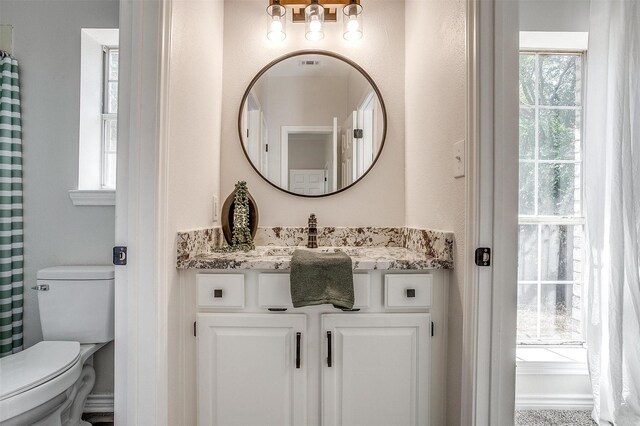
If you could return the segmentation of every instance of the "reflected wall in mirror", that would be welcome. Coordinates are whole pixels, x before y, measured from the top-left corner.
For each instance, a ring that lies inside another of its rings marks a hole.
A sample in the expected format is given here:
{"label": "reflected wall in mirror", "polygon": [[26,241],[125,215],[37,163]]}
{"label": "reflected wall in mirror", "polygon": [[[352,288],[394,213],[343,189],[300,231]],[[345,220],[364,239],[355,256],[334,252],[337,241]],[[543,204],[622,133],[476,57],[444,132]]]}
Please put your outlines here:
{"label": "reflected wall in mirror", "polygon": [[380,93],[373,81],[361,67],[344,57],[325,51],[303,51],[290,54],[271,63],[261,70],[246,90],[239,113],[239,131],[243,150],[255,170],[273,186],[296,195],[316,197],[329,195],[346,189],[364,177],[374,165],[383,147],[386,134],[386,110]]}

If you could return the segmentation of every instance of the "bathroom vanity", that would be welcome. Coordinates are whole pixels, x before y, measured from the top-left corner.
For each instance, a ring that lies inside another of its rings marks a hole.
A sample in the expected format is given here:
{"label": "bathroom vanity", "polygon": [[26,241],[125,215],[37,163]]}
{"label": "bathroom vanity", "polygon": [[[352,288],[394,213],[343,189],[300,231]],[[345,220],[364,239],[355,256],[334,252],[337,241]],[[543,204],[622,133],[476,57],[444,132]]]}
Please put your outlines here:
{"label": "bathroom vanity", "polygon": [[[177,267],[181,272],[182,317],[193,327],[190,336],[181,335],[183,386],[184,423],[213,426],[243,425],[272,426],[410,426],[443,425],[445,416],[448,270],[453,267],[453,234],[416,228],[317,228],[315,215],[311,215],[309,228],[259,227],[253,238],[256,247],[248,252],[224,250],[223,233],[219,227],[177,234]],[[310,198],[326,197],[354,188],[375,165],[384,147],[387,131],[387,110],[380,91],[368,73],[352,60],[332,52],[315,50],[288,53],[263,67],[250,82],[241,101],[238,116],[238,134],[241,147],[251,168],[270,186],[289,195]],[[328,305],[294,308],[291,300],[289,272],[293,251],[308,244],[317,252],[342,251],[351,256],[356,304],[348,312]],[[248,204],[241,209],[249,215],[237,218],[247,235],[246,223],[258,222],[255,201],[252,215]],[[229,236],[228,224],[237,219],[224,213],[223,222]]]}
{"label": "bathroom vanity", "polygon": [[197,389],[197,424],[202,425],[401,425],[442,425],[444,417],[446,357],[446,319],[448,271],[451,267],[452,238],[451,234],[403,228],[319,228],[317,251],[342,250],[351,256],[354,269],[355,304],[353,310],[345,311],[326,305],[292,308],[288,270],[291,254],[304,238],[304,228],[259,228],[256,238],[257,248],[249,252],[221,253],[214,251],[220,243],[219,228],[178,234],[178,268],[184,269],[184,285],[191,287],[194,324]]}

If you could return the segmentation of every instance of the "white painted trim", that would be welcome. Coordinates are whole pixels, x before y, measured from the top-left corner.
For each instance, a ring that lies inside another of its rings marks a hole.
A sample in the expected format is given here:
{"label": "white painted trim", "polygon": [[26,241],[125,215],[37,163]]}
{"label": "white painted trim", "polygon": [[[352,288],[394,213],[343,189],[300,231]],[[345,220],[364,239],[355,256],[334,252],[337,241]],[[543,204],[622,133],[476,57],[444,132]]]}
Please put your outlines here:
{"label": "white painted trim", "polygon": [[517,376],[523,375],[533,375],[537,376],[544,375],[563,375],[567,376],[576,375],[582,376],[589,375],[587,364],[583,363],[561,362],[517,362],[516,371]]}
{"label": "white painted trim", "polygon": [[84,413],[114,413],[114,394],[89,394],[85,403],[83,410]]}
{"label": "white painted trim", "polygon": [[116,199],[115,190],[69,190],[68,192],[74,206],[115,206]]}
{"label": "white painted trim", "polygon": [[[513,425],[515,394],[516,300],[517,231],[517,185],[518,168],[517,145],[512,142],[518,138],[518,3],[514,1],[480,1],[468,0],[467,48],[469,59],[468,79],[469,83],[468,103],[467,172],[469,179],[467,190],[467,244],[464,299],[466,313],[463,326],[463,358],[461,424],[466,425]],[[474,263],[474,249],[481,246],[491,247],[493,252],[492,266],[488,268],[476,267]]]}
{"label": "white painted trim", "polygon": [[130,247],[128,265],[115,268],[115,386],[114,403],[116,424],[127,425],[151,424],[163,426],[168,424],[168,384],[166,287],[164,254],[166,250],[166,176],[167,133],[166,122],[171,10],[171,0],[120,0],[120,61],[118,143],[116,210],[116,244]]}
{"label": "white painted trim", "polygon": [[467,176],[465,188],[465,236],[466,246],[462,301],[465,314],[463,319],[462,360],[460,408],[461,425],[474,425],[476,416],[476,368],[477,346],[476,341],[477,305],[476,301],[477,295],[476,287],[478,270],[474,263],[474,251],[478,244],[478,233],[477,228],[479,183],[478,162],[479,160],[477,142],[479,135],[478,115],[479,111],[478,81],[479,77],[478,36],[478,18],[479,12],[478,2],[471,0],[467,0],[466,16],[467,88],[466,98],[467,104],[466,119],[467,123],[465,147],[465,175]]}
{"label": "white painted trim", "polygon": [[556,50],[585,52],[588,48],[588,32],[558,32],[536,31],[520,31],[520,50],[549,50],[554,51]]}
{"label": "white painted trim", "polygon": [[281,138],[280,151],[281,155],[280,174],[281,176],[280,187],[288,191],[289,174],[288,167],[288,144],[289,134],[305,133],[326,134],[333,134],[334,126],[281,126]]}
{"label": "white painted trim", "polygon": [[554,394],[532,395],[517,395],[515,406],[519,410],[591,410],[593,407],[593,398],[591,394]]}

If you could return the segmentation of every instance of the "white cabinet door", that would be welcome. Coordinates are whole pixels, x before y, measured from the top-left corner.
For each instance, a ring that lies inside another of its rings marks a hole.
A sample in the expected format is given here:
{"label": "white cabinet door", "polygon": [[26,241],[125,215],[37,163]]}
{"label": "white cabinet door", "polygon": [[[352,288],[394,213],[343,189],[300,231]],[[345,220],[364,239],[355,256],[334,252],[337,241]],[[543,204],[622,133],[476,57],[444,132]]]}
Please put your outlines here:
{"label": "white cabinet door", "polygon": [[306,334],[306,316],[302,314],[198,314],[198,425],[203,426],[288,426],[306,425]]}
{"label": "white cabinet door", "polygon": [[424,426],[429,424],[430,338],[431,321],[429,314],[328,314],[322,316],[322,336],[325,348],[322,371],[322,426]]}

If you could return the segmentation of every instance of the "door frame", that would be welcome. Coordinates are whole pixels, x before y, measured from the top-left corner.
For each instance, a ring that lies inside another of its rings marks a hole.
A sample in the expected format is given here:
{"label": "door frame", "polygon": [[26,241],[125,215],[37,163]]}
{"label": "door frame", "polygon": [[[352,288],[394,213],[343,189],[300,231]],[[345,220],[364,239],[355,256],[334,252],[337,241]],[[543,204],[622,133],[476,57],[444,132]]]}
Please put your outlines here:
{"label": "door frame", "polygon": [[168,187],[167,179],[168,130],[167,126],[171,15],[172,0],[120,0],[120,57],[119,102],[115,245],[128,247],[127,265],[115,268],[115,321],[114,400],[115,423],[123,425],[151,424],[164,425],[168,424],[168,353],[167,272],[164,256],[171,244],[170,236],[166,235]]}
{"label": "door frame", "polygon": [[[519,25],[517,0],[468,0],[467,5],[467,61],[468,65],[467,122],[467,174],[469,181],[466,191],[466,236],[467,245],[464,293],[463,352],[461,410],[461,425],[512,425],[514,421],[515,395],[515,383],[517,244],[518,174],[518,73]],[[490,247],[492,251],[492,265],[488,267],[475,266],[475,249],[479,247]]]}
{"label": "door frame", "polygon": [[[461,416],[463,425],[512,425],[515,393],[515,359],[516,279],[517,213],[517,142],[518,129],[517,96],[518,0],[468,0],[467,48],[469,69],[467,160],[469,183],[467,191],[466,238],[467,244],[464,297],[463,358]],[[118,190],[116,194],[116,227],[115,244],[129,247],[128,267],[116,267],[115,418],[117,424],[167,424],[168,388],[167,314],[161,311],[166,305],[167,289],[157,284],[165,282],[164,254],[169,244],[165,231],[167,199],[167,105],[170,38],[171,0],[120,0],[120,83],[121,93],[119,111]],[[493,267],[481,270],[475,266],[473,252],[480,244],[493,248]],[[517,52],[511,58],[506,52]]]}
{"label": "door frame", "polygon": [[[281,137],[280,152],[281,156],[280,169],[280,173],[281,177],[280,186],[289,192],[288,148],[289,144],[289,134],[300,134],[304,133],[333,135],[334,131],[334,126],[281,126]],[[337,156],[337,151],[332,155]]]}

